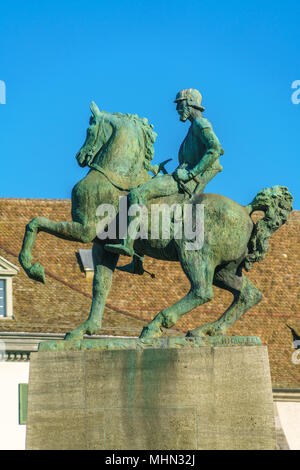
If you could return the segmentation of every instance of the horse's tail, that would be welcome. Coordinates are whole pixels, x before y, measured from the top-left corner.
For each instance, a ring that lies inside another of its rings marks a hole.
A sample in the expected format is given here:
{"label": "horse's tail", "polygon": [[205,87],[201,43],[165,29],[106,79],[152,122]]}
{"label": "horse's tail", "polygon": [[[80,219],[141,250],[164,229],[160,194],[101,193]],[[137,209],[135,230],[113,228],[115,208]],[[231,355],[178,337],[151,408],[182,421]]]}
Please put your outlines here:
{"label": "horse's tail", "polygon": [[293,198],[287,187],[281,186],[274,186],[270,188],[266,188],[259,192],[251,203],[246,206],[250,215],[257,210],[265,212],[265,216],[255,224],[248,244],[248,254],[245,258],[244,262],[244,266],[247,272],[252,268],[253,263],[260,261],[264,258],[269,248],[268,240],[276,230],[280,228],[287,220],[292,209]]}

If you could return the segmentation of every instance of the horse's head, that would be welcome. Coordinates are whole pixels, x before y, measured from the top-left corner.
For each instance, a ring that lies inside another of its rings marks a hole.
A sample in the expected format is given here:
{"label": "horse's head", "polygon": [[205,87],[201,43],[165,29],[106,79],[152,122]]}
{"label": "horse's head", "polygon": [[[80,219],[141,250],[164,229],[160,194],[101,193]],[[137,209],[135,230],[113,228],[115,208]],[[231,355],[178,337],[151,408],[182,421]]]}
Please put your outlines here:
{"label": "horse's head", "polygon": [[103,124],[103,120],[101,120],[102,114],[99,109],[95,102],[92,101],[90,107],[92,114],[89,122],[90,126],[87,130],[87,134],[86,139],[83,145],[77,154],[76,157],[78,164],[82,167],[89,165],[92,161],[95,156],[106,142],[105,133],[101,133],[101,127]]}

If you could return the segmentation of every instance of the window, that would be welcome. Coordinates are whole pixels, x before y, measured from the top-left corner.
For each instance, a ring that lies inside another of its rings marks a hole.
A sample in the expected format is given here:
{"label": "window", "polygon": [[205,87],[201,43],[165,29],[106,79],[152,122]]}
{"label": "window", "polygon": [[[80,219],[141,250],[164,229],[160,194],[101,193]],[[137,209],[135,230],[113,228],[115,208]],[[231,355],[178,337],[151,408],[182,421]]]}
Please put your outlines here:
{"label": "window", "polygon": [[13,277],[19,272],[19,268],[14,265],[1,256],[0,257],[0,320],[11,319],[13,318]]}
{"label": "window", "polygon": [[6,317],[7,312],[6,303],[6,280],[0,278],[0,317]]}

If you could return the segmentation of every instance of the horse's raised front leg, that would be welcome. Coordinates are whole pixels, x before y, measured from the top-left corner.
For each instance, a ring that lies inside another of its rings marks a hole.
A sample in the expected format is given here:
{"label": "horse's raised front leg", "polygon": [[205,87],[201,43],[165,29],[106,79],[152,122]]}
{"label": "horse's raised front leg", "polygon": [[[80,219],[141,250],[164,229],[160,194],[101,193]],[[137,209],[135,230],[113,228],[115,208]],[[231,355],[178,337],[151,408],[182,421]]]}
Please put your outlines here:
{"label": "horse's raised front leg", "polygon": [[45,276],[43,266],[38,262],[32,265],[33,258],[32,256],[32,252],[37,235],[41,230],[55,236],[63,239],[85,243],[91,242],[96,236],[96,224],[87,221],[83,223],[75,222],[55,222],[43,217],[35,217],[26,227],[22,248],[19,257],[20,263],[29,277],[37,281],[45,282]]}
{"label": "horse's raised front leg", "polygon": [[187,251],[181,250],[179,254],[181,265],[191,284],[191,288],[188,294],[172,306],[163,310],[148,324],[143,329],[140,338],[160,337],[163,334],[162,327],[169,328],[176,324],[176,323],[181,316],[198,306],[209,301],[213,298],[213,294],[212,283],[214,271],[214,266],[208,264],[202,255],[197,251]]}
{"label": "horse's raised front leg", "polygon": [[117,264],[119,256],[104,250],[102,245],[94,243],[93,248],[94,275],[93,286],[93,297],[90,314],[87,320],[81,325],[74,330],[66,334],[65,338],[66,340],[83,339],[84,334],[92,335],[97,333],[101,329],[102,323],[102,318],[107,297],[108,294],[111,287],[113,274]]}

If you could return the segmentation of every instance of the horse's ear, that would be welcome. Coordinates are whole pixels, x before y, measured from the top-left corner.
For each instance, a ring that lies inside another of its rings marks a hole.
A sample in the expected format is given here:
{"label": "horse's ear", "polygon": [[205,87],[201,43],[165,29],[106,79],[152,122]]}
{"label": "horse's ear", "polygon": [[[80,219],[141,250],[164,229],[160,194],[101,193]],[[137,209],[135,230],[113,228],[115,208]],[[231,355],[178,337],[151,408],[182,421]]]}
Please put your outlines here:
{"label": "horse's ear", "polygon": [[90,108],[92,113],[95,117],[96,119],[99,118],[101,113],[98,107],[94,101],[92,101],[90,105]]}

